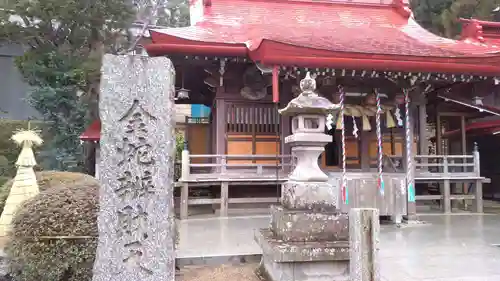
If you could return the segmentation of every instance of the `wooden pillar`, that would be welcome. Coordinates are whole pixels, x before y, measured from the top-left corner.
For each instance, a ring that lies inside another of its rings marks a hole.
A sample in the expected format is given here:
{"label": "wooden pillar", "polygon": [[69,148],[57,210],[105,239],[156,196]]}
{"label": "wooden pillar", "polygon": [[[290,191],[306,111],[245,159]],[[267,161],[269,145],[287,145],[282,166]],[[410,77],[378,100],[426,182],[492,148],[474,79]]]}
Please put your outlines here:
{"label": "wooden pillar", "polygon": [[442,187],[443,203],[443,211],[446,215],[447,214],[451,213],[451,192],[450,181],[449,179],[445,179]]}
{"label": "wooden pillar", "polygon": [[476,213],[483,213],[483,196],[482,183],[482,179],[478,179],[475,183],[475,198],[473,204],[473,208]]}
{"label": "wooden pillar", "polygon": [[390,140],[391,144],[390,142],[391,148],[391,155],[396,155],[396,140],[394,134],[394,130],[396,129],[392,128],[390,130]]}
{"label": "wooden pillar", "polygon": [[226,103],[224,99],[216,99],[216,133],[215,137],[216,147],[215,154],[222,155],[226,154],[226,150],[227,142],[226,135],[227,119],[226,121],[227,114],[226,107]]}
{"label": "wooden pillar", "polygon": [[[285,144],[285,138],[291,134],[291,117],[287,116],[279,115],[280,125],[280,146],[281,144],[280,150],[282,155],[291,155],[291,147],[289,144]],[[280,96],[279,108],[283,108],[292,100],[293,96],[290,83],[285,83],[281,89]],[[283,164],[285,164],[292,159],[284,159]],[[285,170],[287,172],[291,170],[290,167],[287,166]]]}
{"label": "wooden pillar", "polygon": [[188,211],[189,191],[189,187],[188,182],[183,182],[181,186],[181,190],[180,207],[180,219],[182,220],[187,219],[189,214]]}
{"label": "wooden pillar", "polygon": [[442,187],[441,193],[443,197],[442,203],[443,201],[443,210],[445,214],[451,213],[452,208],[451,195],[451,189],[448,170],[448,161],[449,159],[445,156],[443,159],[443,171],[444,183]]}
{"label": "wooden pillar", "polygon": [[361,136],[360,143],[360,152],[361,170],[365,172],[370,170],[370,159],[369,148],[371,137],[371,133],[372,132],[368,131],[361,130],[360,135]]}
{"label": "wooden pillar", "polygon": [[[483,196],[482,183],[482,179],[477,179],[475,183],[475,197],[473,205],[475,212],[480,213],[484,212],[483,211]],[[473,151],[474,161],[474,173],[475,171],[477,177],[480,177],[480,157],[478,147],[476,142],[474,145]]]}
{"label": "wooden pillar", "polygon": [[[460,123],[461,143],[461,152],[462,156],[467,154],[466,133],[466,125],[465,116],[463,115],[461,116],[460,117]],[[466,182],[459,185],[457,189],[461,187],[463,195],[468,193],[468,187],[469,183]],[[467,209],[467,202],[464,198],[463,203],[465,209]],[[464,166],[462,169],[462,172],[467,172],[467,167]],[[461,162],[465,164],[467,161],[464,157]]]}
{"label": "wooden pillar", "polygon": [[[428,150],[427,127],[427,118],[426,105],[427,101],[425,95],[422,94],[420,97],[420,103],[418,107],[419,127],[419,133],[418,131],[419,139],[419,144],[418,142],[419,148],[419,154],[422,155],[428,155],[429,151]],[[424,164],[428,162],[426,158],[425,158],[421,160]]]}
{"label": "wooden pillar", "polygon": [[436,154],[439,155],[443,155],[442,148],[442,138],[441,121],[441,117],[439,113],[437,111],[437,107],[436,110]]}
{"label": "wooden pillar", "polygon": [[466,155],[467,151],[466,136],[466,127],[465,116],[462,115],[460,120],[461,128],[460,126],[461,138],[461,149],[462,155]]}
{"label": "wooden pillar", "polygon": [[228,215],[228,209],[229,195],[228,182],[221,182],[221,187],[220,206],[220,217],[227,217]]}

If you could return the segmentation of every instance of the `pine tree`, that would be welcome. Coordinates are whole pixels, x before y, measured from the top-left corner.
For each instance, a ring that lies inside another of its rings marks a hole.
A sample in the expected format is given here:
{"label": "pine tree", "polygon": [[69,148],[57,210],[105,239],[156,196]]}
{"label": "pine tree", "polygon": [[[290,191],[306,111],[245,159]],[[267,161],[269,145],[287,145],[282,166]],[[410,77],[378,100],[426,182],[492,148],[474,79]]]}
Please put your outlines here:
{"label": "pine tree", "polygon": [[[178,26],[188,24],[188,0],[149,0],[136,2],[119,0],[4,0],[6,9],[0,10],[0,37],[7,43],[17,43],[26,48],[25,55],[16,60],[17,65],[26,80],[32,87],[30,94],[30,102],[42,115],[45,120],[52,123],[51,130],[53,137],[47,159],[51,160],[47,168],[65,170],[83,170],[85,159],[92,158],[91,154],[84,154],[78,138],[88,123],[98,118],[98,104],[101,58],[104,53],[125,53],[133,48],[137,41],[131,33],[129,28],[134,21],[144,22],[144,30],[151,23],[163,23],[169,26]],[[87,172],[93,173],[93,165],[86,165]]]}
{"label": "pine tree", "polygon": [[483,20],[494,20],[494,15],[493,10],[500,5],[500,0],[414,0],[412,3],[412,7],[417,21],[424,27],[436,34],[451,38],[457,38],[461,31],[460,18],[473,18]]}

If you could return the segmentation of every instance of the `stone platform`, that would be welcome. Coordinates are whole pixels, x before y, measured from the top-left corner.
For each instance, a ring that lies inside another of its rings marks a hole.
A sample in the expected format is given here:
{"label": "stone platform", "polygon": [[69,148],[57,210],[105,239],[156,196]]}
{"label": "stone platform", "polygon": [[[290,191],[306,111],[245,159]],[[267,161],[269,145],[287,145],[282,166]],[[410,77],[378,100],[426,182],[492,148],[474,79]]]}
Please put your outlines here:
{"label": "stone platform", "polygon": [[[382,224],[381,229],[380,255],[381,261],[381,276],[384,281],[500,281],[500,215],[487,215],[464,214],[440,215],[422,215],[418,217],[426,224],[406,225],[400,227]],[[248,217],[212,218],[191,219],[180,222],[180,246],[178,250],[178,257],[181,265],[186,264],[207,264],[249,262],[260,262],[261,249],[254,240],[255,233],[260,229],[269,227],[271,216],[265,215]]]}

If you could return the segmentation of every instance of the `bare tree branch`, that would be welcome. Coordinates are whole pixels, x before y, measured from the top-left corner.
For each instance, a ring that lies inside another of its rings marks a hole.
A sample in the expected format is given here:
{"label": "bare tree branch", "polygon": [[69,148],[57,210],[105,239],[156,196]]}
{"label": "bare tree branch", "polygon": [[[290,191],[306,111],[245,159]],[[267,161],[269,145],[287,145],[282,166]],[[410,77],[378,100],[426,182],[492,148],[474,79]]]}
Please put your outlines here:
{"label": "bare tree branch", "polygon": [[124,54],[132,51],[135,50],[138,44],[144,35],[148,27],[150,26],[153,19],[156,15],[159,8],[164,6],[164,1],[168,1],[166,0],[157,0],[154,5],[152,11],[148,16],[144,22],[140,32],[139,32],[134,41],[129,47],[126,51],[122,52],[122,54]]}

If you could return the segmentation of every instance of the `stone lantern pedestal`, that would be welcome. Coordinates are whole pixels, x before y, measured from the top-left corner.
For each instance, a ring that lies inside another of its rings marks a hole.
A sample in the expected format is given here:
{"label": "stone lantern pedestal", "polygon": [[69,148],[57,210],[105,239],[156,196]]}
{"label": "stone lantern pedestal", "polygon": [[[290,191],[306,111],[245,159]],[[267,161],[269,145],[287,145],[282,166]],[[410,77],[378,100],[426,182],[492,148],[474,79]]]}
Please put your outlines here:
{"label": "stone lantern pedestal", "polygon": [[288,104],[284,109],[280,110],[280,114],[292,116],[292,134],[284,140],[292,146],[292,153],[297,157],[297,165],[282,188],[281,205],[271,207],[271,224],[269,229],[261,229],[256,234],[256,240],[262,249],[263,253],[260,269],[262,275],[272,281],[337,281],[349,279],[349,226],[347,214],[343,214],[336,208],[338,204],[339,190],[328,183],[328,176],[318,167],[318,157],[324,150],[324,145],[332,141],[332,137],[324,133],[326,112],[338,109],[338,105],[333,104],[328,100],[319,96],[314,92],[316,88],[315,81],[308,74],[300,83],[302,93]]}

